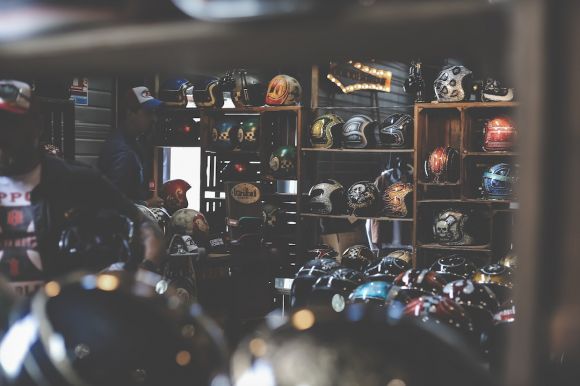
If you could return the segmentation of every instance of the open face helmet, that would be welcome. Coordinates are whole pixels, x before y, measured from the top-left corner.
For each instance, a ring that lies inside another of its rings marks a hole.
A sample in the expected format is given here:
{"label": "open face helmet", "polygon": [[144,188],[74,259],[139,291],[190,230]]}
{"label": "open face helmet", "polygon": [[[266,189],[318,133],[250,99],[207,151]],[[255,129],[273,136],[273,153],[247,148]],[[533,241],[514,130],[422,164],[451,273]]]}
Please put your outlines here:
{"label": "open face helmet", "polygon": [[341,142],[342,129],[344,124],[344,120],[335,114],[325,114],[315,119],[310,128],[310,141],[313,148],[336,148],[340,146]]}
{"label": "open face helmet", "polygon": [[274,106],[279,105],[288,106],[300,104],[302,89],[298,81],[294,78],[287,75],[278,75],[272,79],[269,84],[266,96],[266,104]]}
{"label": "open face helmet", "polygon": [[232,100],[235,106],[240,108],[245,107],[260,106],[264,105],[267,89],[267,81],[263,79],[263,77],[255,73],[250,72],[244,69],[237,69],[228,73],[230,83],[232,88],[231,91]]}
{"label": "open face helmet", "polygon": [[373,133],[378,123],[366,115],[358,114],[360,115],[354,115],[345,122],[342,128],[342,143],[345,148],[366,148],[373,143],[374,137]]}
{"label": "open face helmet", "polygon": [[487,78],[483,83],[481,98],[483,102],[508,102],[514,100],[514,89],[510,88],[502,87],[501,83],[497,80],[491,78]]}
{"label": "open face helmet", "polygon": [[379,306],[385,306],[387,302],[388,297],[388,293],[391,287],[391,285],[383,281],[371,281],[363,284],[359,286],[353,291],[349,297],[348,302],[352,304],[353,303],[370,303],[375,304]]}
{"label": "open face helmet", "polygon": [[[396,255],[390,254],[371,264],[365,269],[364,273],[368,281],[384,281],[391,284],[400,274],[407,271],[412,268],[412,262],[408,251],[395,251],[398,252],[405,252],[400,256],[403,258],[396,257]],[[407,259],[407,254],[410,257]]]}
{"label": "open face helmet", "polygon": [[282,177],[280,178],[290,177],[294,176],[296,171],[296,148],[293,146],[281,146],[273,152],[270,158],[269,164],[272,171],[275,177]]}
{"label": "open face helmet", "polygon": [[377,205],[379,202],[379,198],[380,194],[375,184],[369,181],[359,181],[350,186],[346,194],[348,208],[351,214],[357,216],[372,216],[376,214],[377,210]]}
{"label": "open face helmet", "polygon": [[162,187],[160,192],[160,196],[164,201],[164,205],[170,215],[176,211],[180,209],[187,208],[189,204],[187,198],[187,192],[191,189],[191,185],[185,181],[181,179],[173,179],[175,180],[170,180],[164,183]]}
{"label": "open face helmet", "polygon": [[228,118],[218,121],[212,131],[212,146],[217,151],[228,151],[232,150],[243,141],[244,134],[242,128],[237,120]]}
{"label": "open face helmet", "polygon": [[306,252],[306,256],[310,259],[316,259],[329,258],[336,259],[338,256],[338,252],[329,246],[324,244],[315,246],[313,249],[311,249]]}
{"label": "open face helmet", "polygon": [[221,108],[224,103],[223,90],[223,86],[220,80],[216,77],[200,77],[193,82],[193,87],[192,94],[196,107],[200,107],[204,108],[209,107]]}
{"label": "open face helmet", "polygon": [[264,203],[262,207],[262,211],[263,227],[273,229],[279,228],[284,225],[285,221],[285,213],[283,209],[278,205],[271,203]]}
{"label": "open face helmet", "polygon": [[339,268],[326,275],[320,277],[315,283],[312,288],[312,297],[309,305],[318,306],[330,306],[336,312],[341,312],[345,309],[346,301],[352,292],[360,285],[364,282],[364,276],[361,272],[347,268]]}
{"label": "open face helmet", "polygon": [[204,215],[196,210],[185,208],[177,211],[172,215],[169,228],[170,230],[170,235],[178,234],[181,235],[190,235],[198,245],[204,245],[208,238],[209,234],[209,226]]}
{"label": "open face helmet", "polygon": [[154,287],[121,274],[106,273],[95,275],[79,274],[58,282],[49,282],[34,296],[12,313],[10,328],[0,343],[0,366],[3,385],[59,386],[80,385],[94,386],[105,385],[174,385],[211,384],[227,378],[228,360],[223,335],[217,326],[203,314],[198,305],[188,308],[176,300],[173,293],[161,296],[155,292]]}
{"label": "open face helmet", "polygon": [[367,247],[363,245],[356,245],[346,249],[342,254],[341,260],[341,264],[346,267],[357,270],[362,272],[369,264],[376,260],[375,254]]}
{"label": "open face helmet", "polygon": [[433,227],[433,236],[435,241],[444,245],[471,245],[475,242],[473,238],[466,230],[466,225],[469,219],[469,216],[461,210],[451,209],[444,209],[446,210],[439,211],[434,218]]}
{"label": "open face helmet", "polygon": [[429,295],[438,295],[442,294],[443,288],[446,283],[435,272],[425,269],[410,269],[402,273],[393,282],[394,286],[400,287],[398,291],[393,292],[393,296],[392,300],[398,301],[403,303],[407,303],[412,299],[422,296]]}
{"label": "open face helmet", "polygon": [[406,217],[409,212],[408,208],[412,206],[412,199],[413,185],[409,183],[397,182],[390,185],[384,190],[383,197],[384,209],[387,216],[394,217]]}
{"label": "open face helmet", "polygon": [[437,101],[442,102],[460,102],[469,98],[469,94],[472,72],[464,66],[449,66],[441,71],[434,82],[434,88]]}
{"label": "open face helmet", "polygon": [[169,225],[171,217],[167,210],[163,208],[149,208],[150,212],[153,214],[155,221],[159,226],[164,233],[167,229]]}
{"label": "open face helmet", "polygon": [[165,106],[172,107],[185,108],[188,102],[187,97],[187,90],[192,88],[192,84],[188,80],[184,78],[175,78],[166,80],[162,85],[160,89],[159,95],[159,99],[164,102]]}
{"label": "open face helmet", "polygon": [[243,138],[240,145],[243,150],[247,150],[252,151],[257,149],[259,144],[259,117],[251,117],[243,120],[241,127],[243,134]]}
{"label": "open face helmet", "polygon": [[413,118],[407,114],[396,113],[390,115],[382,122],[378,131],[378,138],[377,142],[380,146],[390,148],[401,148],[408,144],[413,132],[414,126]]}
{"label": "open face helmet", "polygon": [[476,270],[476,266],[464,257],[460,255],[451,255],[449,256],[441,257],[432,265],[431,270],[435,272],[447,282],[449,282],[457,280],[470,278]]}
{"label": "open face helmet", "polygon": [[515,276],[513,270],[498,264],[490,264],[476,271],[472,277],[472,280],[477,283],[485,285],[493,291],[502,305],[511,298],[511,292],[514,285],[514,278]]}
{"label": "open face helmet", "polygon": [[339,263],[335,259],[327,258],[309,260],[298,272],[292,284],[291,291],[291,307],[298,307],[305,306],[308,302],[312,289],[312,287],[318,278],[327,274],[341,267]]}
{"label": "open face helmet", "polygon": [[328,179],[330,180],[325,180],[313,186],[310,190],[309,194],[308,207],[310,212],[314,213],[327,215],[332,214],[343,214],[345,209],[344,188],[340,183],[334,180]]}
{"label": "open face helmet", "polygon": [[437,147],[426,157],[424,168],[426,177],[429,181],[437,183],[456,182],[459,177],[459,152],[455,149],[451,147]]}
{"label": "open face helmet", "polygon": [[487,171],[483,173],[482,180],[482,187],[484,196],[491,199],[510,199],[512,196],[514,191],[514,187],[518,179],[515,167],[506,163],[500,163],[490,167]]}
{"label": "open face helmet", "polygon": [[488,152],[499,151],[509,151],[513,149],[517,138],[518,131],[513,122],[512,119],[506,116],[498,116],[485,122],[484,129],[483,150]]}

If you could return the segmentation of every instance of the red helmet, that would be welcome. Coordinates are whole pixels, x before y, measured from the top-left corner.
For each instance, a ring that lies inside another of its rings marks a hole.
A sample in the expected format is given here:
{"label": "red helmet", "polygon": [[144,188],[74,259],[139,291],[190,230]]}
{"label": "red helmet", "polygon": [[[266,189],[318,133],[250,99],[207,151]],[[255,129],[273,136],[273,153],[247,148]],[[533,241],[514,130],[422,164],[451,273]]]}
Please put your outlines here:
{"label": "red helmet", "polygon": [[408,303],[403,312],[405,316],[417,318],[423,322],[433,322],[439,324],[444,324],[465,335],[472,335],[474,331],[473,325],[470,318],[463,308],[463,307],[451,300],[442,296],[431,295],[417,298]]}
{"label": "red helmet", "polygon": [[393,283],[395,286],[400,287],[400,289],[392,293],[392,300],[404,303],[408,303],[413,299],[421,296],[434,295],[438,295],[442,294],[445,283],[435,272],[424,269],[410,269],[398,275]]}
{"label": "red helmet", "polygon": [[185,181],[181,179],[176,179],[165,182],[162,187],[160,194],[165,203],[165,207],[170,215],[180,209],[187,208],[189,204],[186,195],[187,191],[191,188],[191,185]]}
{"label": "red helmet", "polygon": [[505,116],[499,116],[485,122],[484,129],[483,151],[508,151],[513,148],[517,135],[517,129],[510,118]]}

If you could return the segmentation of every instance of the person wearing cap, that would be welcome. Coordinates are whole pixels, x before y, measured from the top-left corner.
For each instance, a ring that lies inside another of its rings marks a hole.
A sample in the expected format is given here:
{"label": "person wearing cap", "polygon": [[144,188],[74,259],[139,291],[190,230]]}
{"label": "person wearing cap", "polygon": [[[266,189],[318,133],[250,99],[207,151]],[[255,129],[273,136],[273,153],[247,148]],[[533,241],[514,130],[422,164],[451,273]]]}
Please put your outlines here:
{"label": "person wearing cap", "polygon": [[99,159],[98,166],[102,173],[123,193],[132,201],[152,207],[162,206],[163,202],[158,196],[151,198],[148,186],[148,180],[145,172],[144,163],[147,154],[152,149],[147,145],[145,137],[154,127],[156,120],[156,111],[163,102],[154,98],[146,87],[140,86],[128,90],[126,97],[126,105],[125,118],[122,124],[113,131],[103,146]]}
{"label": "person wearing cap", "polygon": [[143,218],[138,209],[98,172],[89,166],[51,156],[42,151],[40,146],[41,126],[35,100],[28,83],[12,80],[0,80],[0,276],[5,276],[15,291],[23,295],[30,295],[46,282],[73,270],[87,268],[80,266],[71,267],[70,262],[64,258],[59,248],[59,240],[70,216],[75,210],[113,210],[133,220],[141,237],[138,242],[144,256],[145,266],[150,270],[158,270],[164,256],[161,232],[156,225]]}

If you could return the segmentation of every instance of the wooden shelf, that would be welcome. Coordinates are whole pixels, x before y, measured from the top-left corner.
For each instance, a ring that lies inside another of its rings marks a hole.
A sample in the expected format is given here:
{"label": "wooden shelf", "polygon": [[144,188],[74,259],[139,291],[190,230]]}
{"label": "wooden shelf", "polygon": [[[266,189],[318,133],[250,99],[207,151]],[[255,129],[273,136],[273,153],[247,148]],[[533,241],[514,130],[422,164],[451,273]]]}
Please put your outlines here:
{"label": "wooden shelf", "polygon": [[399,153],[414,153],[414,149],[335,149],[313,148],[302,148],[302,152],[320,152],[343,153]]}
{"label": "wooden shelf", "polygon": [[463,157],[490,157],[511,156],[519,156],[519,153],[515,152],[502,151],[500,152],[474,152],[468,151],[463,153]]}
{"label": "wooden shelf", "polygon": [[257,114],[267,112],[272,112],[291,111],[295,112],[301,110],[303,106],[297,105],[299,106],[264,106],[250,107],[236,108],[238,107],[230,108],[200,108],[196,109],[206,113],[210,113],[243,114]]}
{"label": "wooden shelf", "polygon": [[448,103],[444,103],[432,102],[430,103],[417,103],[416,106],[420,109],[457,109],[462,110],[462,109],[485,108],[503,108],[518,107],[520,102],[468,102]]}
{"label": "wooden shelf", "polygon": [[417,200],[417,203],[421,204],[428,203],[471,203],[492,204],[503,204],[518,205],[518,203],[513,201],[507,200],[502,200],[480,199],[471,199],[466,198],[462,199],[431,199]]}
{"label": "wooden shelf", "polygon": [[417,181],[417,185],[430,186],[444,187],[449,186],[460,186],[461,184],[461,182],[449,183],[450,182],[442,183],[427,182],[421,181]]}
{"label": "wooden shelf", "polygon": [[472,251],[491,252],[489,245],[472,246],[468,246],[460,245],[462,246],[452,245],[443,245],[435,243],[431,243],[429,244],[418,244],[417,247],[419,248],[437,250],[451,250],[468,251]]}
{"label": "wooden shelf", "polygon": [[225,157],[238,156],[253,156],[258,157],[261,153],[258,151],[240,150],[226,151],[218,151],[211,149],[205,149],[204,152],[214,154]]}
{"label": "wooden shelf", "polygon": [[361,220],[373,219],[379,221],[398,221],[413,222],[413,218],[408,218],[386,217],[363,217],[344,215],[325,215],[310,213],[302,213],[298,214],[302,217],[321,218],[339,219],[343,219],[350,220],[355,219],[356,221]]}

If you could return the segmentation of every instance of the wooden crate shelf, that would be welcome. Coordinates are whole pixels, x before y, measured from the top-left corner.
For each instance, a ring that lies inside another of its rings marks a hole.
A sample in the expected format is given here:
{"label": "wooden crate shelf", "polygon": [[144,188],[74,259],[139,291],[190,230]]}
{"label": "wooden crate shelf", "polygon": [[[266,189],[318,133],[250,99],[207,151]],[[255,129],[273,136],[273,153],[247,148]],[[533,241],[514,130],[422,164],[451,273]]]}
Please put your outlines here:
{"label": "wooden crate shelf", "polygon": [[364,217],[344,215],[326,215],[310,213],[300,213],[300,217],[317,218],[340,219],[352,220],[356,221],[363,220],[368,220],[368,219],[380,221],[400,221],[411,222],[414,220],[411,218],[385,217]]}

